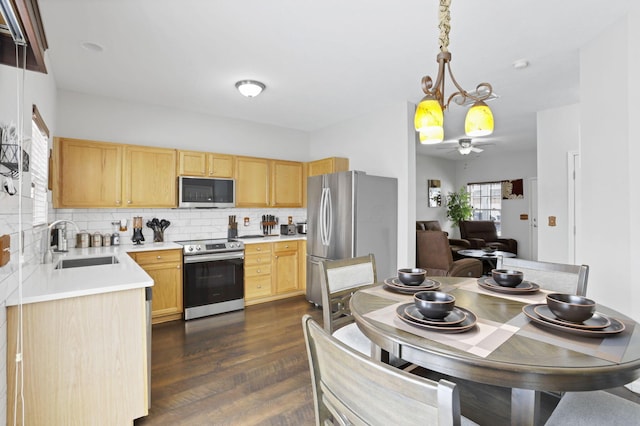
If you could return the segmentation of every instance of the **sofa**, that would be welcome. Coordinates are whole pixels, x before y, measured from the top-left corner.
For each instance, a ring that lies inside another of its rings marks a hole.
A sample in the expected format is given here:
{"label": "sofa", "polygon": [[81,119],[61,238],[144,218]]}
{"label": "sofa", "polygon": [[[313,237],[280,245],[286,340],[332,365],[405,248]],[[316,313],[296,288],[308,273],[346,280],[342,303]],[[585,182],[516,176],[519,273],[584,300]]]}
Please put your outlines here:
{"label": "sofa", "polygon": [[493,221],[461,221],[459,224],[461,238],[469,242],[472,249],[480,249],[487,246],[499,250],[513,253],[517,255],[517,240],[510,238],[504,238],[498,237],[496,228]]}
{"label": "sofa", "polygon": [[479,259],[465,258],[454,261],[446,233],[442,231],[438,231],[416,230],[416,266],[426,270],[428,276],[476,277],[477,278],[481,276],[483,272],[483,264]]}
{"label": "sofa", "polygon": [[[422,230],[433,231],[438,231],[443,232],[440,224],[438,220],[425,220],[421,221],[416,221],[416,230],[418,231]],[[449,238],[449,244],[454,258],[459,258],[456,251],[471,248],[471,244],[467,241],[463,239],[457,239]],[[448,236],[448,233],[444,234]]]}

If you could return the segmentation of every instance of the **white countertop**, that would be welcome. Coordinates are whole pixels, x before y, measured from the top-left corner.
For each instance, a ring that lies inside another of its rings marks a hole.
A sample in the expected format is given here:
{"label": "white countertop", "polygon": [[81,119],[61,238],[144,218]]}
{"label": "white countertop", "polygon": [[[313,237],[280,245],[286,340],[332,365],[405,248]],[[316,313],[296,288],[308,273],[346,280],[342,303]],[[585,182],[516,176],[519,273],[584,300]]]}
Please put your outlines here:
{"label": "white countertop", "polygon": [[[26,304],[133,289],[153,286],[153,279],[126,253],[130,252],[175,249],[182,249],[181,245],[174,243],[149,243],[141,245],[125,244],[117,246],[78,249],[72,248],[66,253],[54,253],[53,262],[36,266],[34,271],[22,285],[22,303]],[[115,264],[59,269],[54,269],[59,260],[66,259],[108,256],[109,254],[117,257],[119,263]],[[6,299],[6,306],[14,306],[20,303],[18,289]]]}

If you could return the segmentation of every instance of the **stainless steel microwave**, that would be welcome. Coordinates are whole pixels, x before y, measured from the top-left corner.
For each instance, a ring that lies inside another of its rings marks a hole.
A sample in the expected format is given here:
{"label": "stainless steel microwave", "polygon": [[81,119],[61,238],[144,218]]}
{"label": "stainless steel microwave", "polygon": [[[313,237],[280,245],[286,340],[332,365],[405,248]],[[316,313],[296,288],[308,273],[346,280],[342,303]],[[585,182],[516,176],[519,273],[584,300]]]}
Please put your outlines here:
{"label": "stainless steel microwave", "polygon": [[224,178],[211,178],[180,176],[178,179],[178,208],[230,208],[235,207],[235,180]]}

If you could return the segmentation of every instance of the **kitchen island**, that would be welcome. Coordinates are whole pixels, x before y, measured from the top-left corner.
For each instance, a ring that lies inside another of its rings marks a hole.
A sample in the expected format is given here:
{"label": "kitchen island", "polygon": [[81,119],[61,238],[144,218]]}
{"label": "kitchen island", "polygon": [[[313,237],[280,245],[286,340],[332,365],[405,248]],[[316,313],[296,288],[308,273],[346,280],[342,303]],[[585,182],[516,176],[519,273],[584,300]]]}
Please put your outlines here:
{"label": "kitchen island", "polygon": [[[22,372],[24,376],[24,403],[18,403],[18,414],[24,405],[24,424],[33,425],[68,424],[132,424],[134,419],[147,415],[149,403],[147,333],[148,327],[145,300],[145,289],[153,285],[153,279],[126,253],[137,250],[152,250],[176,248],[174,243],[137,246],[128,245],[96,248],[72,249],[67,253],[55,255],[53,263],[38,265],[23,285],[21,294],[17,290],[7,300],[7,424],[14,424],[14,402],[16,398],[16,374],[21,374],[16,368],[16,359],[18,336],[22,335]],[[70,260],[112,257],[118,263],[62,269],[56,269],[62,259]],[[23,424],[19,417],[15,424]]]}

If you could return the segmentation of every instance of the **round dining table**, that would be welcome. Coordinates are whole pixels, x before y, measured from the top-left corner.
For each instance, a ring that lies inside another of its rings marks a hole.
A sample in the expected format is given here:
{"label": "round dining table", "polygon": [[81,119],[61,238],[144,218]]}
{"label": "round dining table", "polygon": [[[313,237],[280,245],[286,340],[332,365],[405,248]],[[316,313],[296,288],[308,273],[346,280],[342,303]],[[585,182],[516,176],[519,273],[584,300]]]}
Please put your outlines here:
{"label": "round dining table", "polygon": [[623,328],[621,332],[597,334],[559,330],[531,320],[523,311],[523,307],[543,304],[547,293],[543,290],[522,294],[506,294],[488,290],[480,286],[475,278],[432,277],[441,285],[438,291],[445,291],[455,297],[456,306],[470,311],[476,316],[476,324],[469,330],[458,333],[447,333],[418,326],[400,318],[403,308],[414,299],[411,293],[398,292],[383,284],[355,292],[350,301],[351,312],[359,328],[378,347],[409,362],[446,375],[481,383],[511,388],[511,423],[521,425],[540,424],[540,391],[588,391],[617,387],[631,382],[640,377],[640,326],[632,319],[603,305],[597,304],[598,314],[615,320]]}

